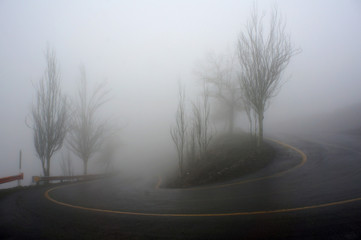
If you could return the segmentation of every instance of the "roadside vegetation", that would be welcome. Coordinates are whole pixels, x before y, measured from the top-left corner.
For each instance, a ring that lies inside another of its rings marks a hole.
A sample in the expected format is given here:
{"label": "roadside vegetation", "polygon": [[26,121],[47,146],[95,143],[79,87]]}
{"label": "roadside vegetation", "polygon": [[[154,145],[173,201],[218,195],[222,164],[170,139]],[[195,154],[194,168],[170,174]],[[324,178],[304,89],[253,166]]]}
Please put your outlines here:
{"label": "roadside vegetation", "polygon": [[[240,176],[260,168],[268,163],[274,155],[274,150],[263,142],[264,129],[263,125],[265,112],[269,106],[272,98],[276,96],[284,82],[282,76],[292,57],[301,51],[294,47],[288,34],[285,29],[286,25],[275,7],[268,19],[265,14],[260,15],[255,5],[248,21],[239,35],[236,48],[232,53],[218,56],[209,56],[203,64],[195,71],[201,83],[201,96],[195,101],[190,100],[188,105],[184,86],[179,85],[179,101],[175,118],[175,125],[171,128],[170,132],[177,151],[179,173],[177,177],[169,183],[169,186],[181,187],[208,183]],[[224,131],[219,131],[212,122],[211,116],[214,106],[221,106],[227,113],[222,115],[228,134],[224,136]],[[238,114],[246,114],[249,122],[249,134],[235,134],[235,125],[240,125],[237,121]]]}
{"label": "roadside vegetation", "polygon": [[191,163],[185,168],[185,174],[181,177],[174,175],[170,176],[165,180],[164,187],[177,188],[197,186],[214,183],[235,179],[251,173],[264,167],[271,162],[275,155],[275,151],[269,144],[264,143],[260,152],[256,146],[256,138],[250,134],[244,133],[238,133],[236,134],[227,134],[217,137],[204,155],[205,160]]}
{"label": "roadside vegetation", "polygon": [[[81,160],[83,164],[83,174],[88,175],[88,165],[89,161],[97,157],[98,164],[104,166],[104,171],[109,171],[114,159],[112,155],[114,151],[115,147],[110,148],[109,143],[115,139],[119,129],[115,126],[110,126],[109,121],[99,117],[99,111],[101,107],[109,101],[109,92],[106,88],[106,82],[99,84],[90,92],[89,89],[85,66],[80,68],[81,75],[80,82],[76,97],[70,97],[63,94],[61,87],[61,74],[59,64],[57,60],[55,50],[48,47],[45,55],[46,65],[43,77],[36,86],[36,100],[33,104],[30,118],[26,122],[27,126],[33,130],[34,147],[42,166],[43,176],[51,176],[50,171],[54,154],[66,146],[67,150],[67,156],[62,158],[60,165],[64,176],[69,176],[74,175],[74,165],[72,156],[70,152]],[[108,151],[113,151],[110,153],[105,153]]]}

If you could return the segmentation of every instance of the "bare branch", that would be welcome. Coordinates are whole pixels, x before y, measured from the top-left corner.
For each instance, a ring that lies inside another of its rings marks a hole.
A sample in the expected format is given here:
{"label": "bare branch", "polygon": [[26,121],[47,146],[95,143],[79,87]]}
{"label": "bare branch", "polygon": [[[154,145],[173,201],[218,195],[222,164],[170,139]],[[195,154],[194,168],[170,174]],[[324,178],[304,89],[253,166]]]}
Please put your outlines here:
{"label": "bare branch", "polygon": [[83,161],[84,167],[84,174],[87,174],[87,167],[89,159],[91,159],[96,152],[100,150],[103,143],[105,131],[105,123],[99,121],[96,117],[96,113],[102,105],[106,103],[108,99],[106,98],[109,91],[104,90],[105,85],[103,84],[97,86],[89,97],[88,92],[87,80],[84,67],[80,67],[80,71],[81,73],[80,86],[78,90],[78,97],[73,103],[74,107],[74,111],[71,117],[71,130],[69,133],[68,143],[72,151]]}
{"label": "bare branch", "polygon": [[246,104],[249,104],[258,117],[258,146],[261,145],[263,138],[263,123],[264,113],[267,108],[272,97],[276,96],[281,85],[282,74],[292,57],[300,51],[293,47],[289,36],[285,31],[285,23],[278,13],[277,8],[275,8],[271,15],[270,24],[266,33],[263,22],[264,16],[259,17],[257,13],[256,7],[254,7],[249,21],[246,25],[245,31],[240,34],[238,41],[238,56],[241,68],[240,84]]}
{"label": "bare branch", "polygon": [[236,54],[222,55],[217,56],[213,54],[208,56],[205,64],[199,66],[195,71],[195,73],[202,82],[202,84],[206,84],[209,92],[209,96],[216,99],[227,109],[228,115],[227,117],[228,121],[229,132],[232,132],[234,127],[234,118],[237,111],[243,110],[241,95],[241,92],[238,81],[238,66],[236,64],[237,57]]}
{"label": "bare branch", "polygon": [[185,91],[184,86],[182,86],[179,82],[179,101],[177,110],[176,115],[176,125],[170,129],[170,133],[177,150],[178,159],[178,163],[180,172],[180,176],[183,176],[184,172],[184,154],[186,143],[186,138],[187,126],[185,112]]}
{"label": "bare branch", "polygon": [[50,176],[50,162],[53,154],[62,147],[67,130],[66,122],[67,118],[67,109],[66,98],[62,95],[60,85],[60,74],[54,50],[48,48],[46,54],[46,62],[47,66],[43,76],[37,87],[37,95],[36,102],[33,106],[32,111],[32,127],[34,135],[34,143],[37,154],[42,164],[44,176]]}
{"label": "bare branch", "polygon": [[199,155],[199,159],[203,159],[208,149],[210,143],[213,137],[213,132],[210,125],[210,111],[209,98],[207,86],[204,82],[203,87],[203,91],[202,100],[197,102],[195,105],[193,102],[193,120],[192,131],[194,132],[196,141],[198,147]]}

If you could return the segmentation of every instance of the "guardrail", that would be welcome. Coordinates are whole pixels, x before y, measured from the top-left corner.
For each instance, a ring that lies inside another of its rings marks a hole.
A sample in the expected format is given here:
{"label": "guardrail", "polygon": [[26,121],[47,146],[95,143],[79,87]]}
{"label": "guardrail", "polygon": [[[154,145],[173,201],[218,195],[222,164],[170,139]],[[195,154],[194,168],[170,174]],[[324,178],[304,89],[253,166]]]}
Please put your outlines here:
{"label": "guardrail", "polygon": [[101,178],[106,176],[108,175],[100,174],[92,174],[88,175],[84,175],[68,176],[51,176],[47,177],[33,176],[32,180],[34,180],[32,181],[38,185],[41,182],[45,182],[58,181],[62,182],[67,181],[78,181],[91,180]]}
{"label": "guardrail", "polygon": [[22,174],[21,172],[19,175],[4,177],[5,178],[0,178],[0,184],[1,184],[17,180],[22,180],[24,176],[23,172]]}

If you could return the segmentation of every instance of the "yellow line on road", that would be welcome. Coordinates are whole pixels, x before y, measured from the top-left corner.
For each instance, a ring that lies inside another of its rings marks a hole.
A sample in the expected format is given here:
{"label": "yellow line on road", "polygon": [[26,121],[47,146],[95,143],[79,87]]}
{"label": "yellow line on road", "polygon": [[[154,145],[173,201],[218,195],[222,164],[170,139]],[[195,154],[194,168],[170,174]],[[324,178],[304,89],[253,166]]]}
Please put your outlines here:
{"label": "yellow line on road", "polygon": [[128,215],[145,216],[168,217],[214,217],[231,216],[254,215],[268,214],[283,213],[299,211],[312,209],[319,208],[341,205],[354,202],[361,200],[361,197],[352,199],[333,202],[315,205],[283,209],[270,210],[258,211],[240,212],[220,213],[183,213],[185,214],[179,213],[156,213],[134,212],[122,211],[114,210],[100,209],[74,205],[58,201],[51,197],[50,197],[49,193],[54,190],[60,188],[61,187],[56,187],[49,190],[45,192],[45,197],[49,200],[57,204],[68,207],[89,211],[107,213],[119,214]]}
{"label": "yellow line on road", "polygon": [[[118,214],[128,215],[145,216],[168,217],[214,217],[231,216],[254,215],[268,214],[283,213],[291,212],[321,208],[335,206],[354,202],[361,201],[361,197],[352,199],[339,201],[320,204],[301,207],[271,210],[238,212],[220,213],[157,213],[135,212],[103,209],[93,208],[75,205],[74,205],[56,200],[49,195],[49,193],[65,186],[60,186],[49,189],[45,192],[44,196],[49,200],[59,205],[87,211]],[[304,165],[307,160],[307,155],[300,150],[294,147],[279,141],[271,140],[281,145],[291,149],[295,151],[301,155],[302,159],[301,163],[292,168],[269,176],[246,180],[229,184],[217,185],[214,187],[223,187],[240,184],[262,180],[280,176]],[[161,183],[161,179],[160,178],[155,188],[158,189]],[[191,188],[194,189],[200,189],[198,188]]]}

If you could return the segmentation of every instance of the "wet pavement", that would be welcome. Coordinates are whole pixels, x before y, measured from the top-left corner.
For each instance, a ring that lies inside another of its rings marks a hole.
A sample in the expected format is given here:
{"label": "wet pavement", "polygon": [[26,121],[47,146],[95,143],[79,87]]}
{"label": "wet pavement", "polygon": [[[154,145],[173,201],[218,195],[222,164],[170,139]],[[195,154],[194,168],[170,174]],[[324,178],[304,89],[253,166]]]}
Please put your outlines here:
{"label": "wet pavement", "polygon": [[278,139],[299,149],[307,155],[307,161],[303,164],[301,155],[293,150],[282,147],[276,143],[271,143],[279,150],[276,159],[265,168],[242,178],[216,185],[210,185],[192,189],[174,189],[156,188],[159,178],[154,174],[139,176],[123,174],[112,178],[64,186],[50,191],[49,195],[52,199],[72,206],[64,206],[45,199],[44,194],[49,188],[38,188],[15,193],[0,201],[0,239],[160,239],[345,239],[361,239],[361,136],[353,136],[337,134],[325,134],[316,136],[305,136],[296,139],[284,137]]}

